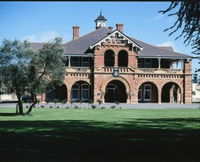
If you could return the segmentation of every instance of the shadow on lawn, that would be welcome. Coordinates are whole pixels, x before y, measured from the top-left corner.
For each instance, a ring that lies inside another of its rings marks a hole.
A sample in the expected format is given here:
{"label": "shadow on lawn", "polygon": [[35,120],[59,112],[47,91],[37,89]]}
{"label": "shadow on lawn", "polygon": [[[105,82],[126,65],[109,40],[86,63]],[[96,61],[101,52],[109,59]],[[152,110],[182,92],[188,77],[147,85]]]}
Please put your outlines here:
{"label": "shadow on lawn", "polygon": [[[168,162],[187,162],[199,162],[199,152],[197,148],[200,144],[200,132],[197,128],[199,125],[200,119],[196,118],[191,118],[187,119],[131,119],[122,123],[86,121],[78,120],[52,121],[0,121],[0,148],[1,160],[6,161],[31,161],[65,161],[69,162],[73,161],[80,162],[78,161],[96,162],[119,161],[124,162],[131,161],[141,162],[139,161]],[[190,123],[192,126],[188,127],[186,126]]]}
{"label": "shadow on lawn", "polygon": [[0,116],[17,116],[17,114],[15,113],[0,113]]}

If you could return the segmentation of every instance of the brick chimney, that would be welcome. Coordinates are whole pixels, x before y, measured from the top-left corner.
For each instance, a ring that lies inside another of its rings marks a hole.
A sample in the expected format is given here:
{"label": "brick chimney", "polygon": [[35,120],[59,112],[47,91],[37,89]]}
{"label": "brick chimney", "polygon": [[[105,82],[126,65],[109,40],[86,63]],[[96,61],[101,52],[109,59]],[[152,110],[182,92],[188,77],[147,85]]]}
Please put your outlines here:
{"label": "brick chimney", "polygon": [[79,26],[73,26],[73,40],[74,40],[79,38]]}
{"label": "brick chimney", "polygon": [[118,30],[121,32],[123,32],[123,24],[116,24],[117,31]]}

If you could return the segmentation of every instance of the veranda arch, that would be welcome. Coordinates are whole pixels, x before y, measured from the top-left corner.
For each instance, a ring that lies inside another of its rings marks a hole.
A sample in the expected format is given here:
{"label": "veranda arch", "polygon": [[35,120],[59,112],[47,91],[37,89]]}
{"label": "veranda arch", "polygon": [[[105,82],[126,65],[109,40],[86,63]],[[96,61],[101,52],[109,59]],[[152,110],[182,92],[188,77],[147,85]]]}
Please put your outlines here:
{"label": "veranda arch", "polygon": [[138,91],[138,102],[141,103],[146,103],[144,102],[153,103],[158,103],[158,87],[152,82],[150,82],[148,81],[143,83],[139,86]]}
{"label": "veranda arch", "polygon": [[52,101],[57,100],[60,102],[64,100],[67,101],[67,86],[65,84],[59,85],[57,85],[53,83],[50,85],[48,85],[53,87],[53,90],[50,90],[46,92],[46,101],[48,102]]}
{"label": "veranda arch", "polygon": [[[121,102],[125,103],[124,102],[128,103],[130,102],[130,98],[128,94],[130,94],[130,86],[129,84],[124,78],[120,77],[114,78],[116,77],[112,77],[110,78],[103,83],[101,87],[101,90],[104,95],[104,101],[107,102]],[[109,88],[111,89],[115,89],[117,92],[117,88],[121,93],[122,95],[123,93],[122,99],[117,98],[117,94],[113,95],[115,96],[115,99],[113,100],[107,100],[107,97],[109,95],[105,93],[107,93]]]}
{"label": "veranda arch", "polygon": [[180,87],[177,83],[173,82],[167,82],[169,83],[165,83],[162,88],[161,98],[161,102],[166,103],[181,103],[182,101],[182,92]]}

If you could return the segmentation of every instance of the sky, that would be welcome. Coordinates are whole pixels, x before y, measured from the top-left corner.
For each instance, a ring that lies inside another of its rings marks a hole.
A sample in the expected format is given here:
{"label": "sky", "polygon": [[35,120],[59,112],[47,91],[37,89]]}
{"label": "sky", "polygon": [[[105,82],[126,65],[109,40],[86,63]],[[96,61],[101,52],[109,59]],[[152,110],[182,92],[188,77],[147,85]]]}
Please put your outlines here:
{"label": "sky", "polygon": [[[183,42],[183,38],[176,40],[175,39],[178,33],[169,37],[169,32],[163,32],[166,28],[172,26],[177,17],[170,17],[158,13],[158,11],[166,9],[170,4],[172,2],[110,2],[90,2],[86,1],[66,2],[52,2],[0,2],[0,43],[4,39],[12,40],[17,39],[22,41],[26,39],[32,42],[45,42],[53,40],[55,37],[59,36],[63,38],[63,43],[72,40],[72,26],[76,25],[80,26],[80,36],[81,36],[95,30],[95,23],[94,21],[99,15],[102,9],[102,14],[107,20],[106,25],[111,26],[115,29],[117,23],[124,23],[124,33],[127,35],[150,44],[155,45],[172,46],[175,51],[193,56],[191,53],[192,51],[190,46],[185,46]],[[192,60],[192,70],[194,74],[195,68],[200,68],[196,60]]]}

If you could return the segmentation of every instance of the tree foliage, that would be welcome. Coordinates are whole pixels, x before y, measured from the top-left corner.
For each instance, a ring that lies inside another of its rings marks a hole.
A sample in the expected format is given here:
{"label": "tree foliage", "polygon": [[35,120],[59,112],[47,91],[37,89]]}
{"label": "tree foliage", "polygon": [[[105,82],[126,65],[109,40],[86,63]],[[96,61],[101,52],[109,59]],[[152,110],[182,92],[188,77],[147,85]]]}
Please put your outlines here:
{"label": "tree foliage", "polygon": [[[162,11],[158,11],[163,14],[168,13],[168,16],[176,16],[177,18],[174,24],[170,27],[164,30],[165,31],[171,30],[170,34],[168,35],[170,36],[179,30],[181,30],[181,33],[175,38],[177,39],[181,37],[185,38],[184,39],[184,44],[186,44],[186,46],[190,44],[193,50],[192,54],[200,54],[200,1],[194,1],[190,0],[192,1],[172,1],[170,5],[166,10],[160,10]],[[170,13],[173,9],[174,10],[176,10],[173,13]]]}
{"label": "tree foliage", "polygon": [[15,41],[4,40],[1,47],[0,48],[0,77],[2,85],[3,85],[8,88],[12,92],[16,93],[18,101],[19,111],[20,114],[23,114],[22,103],[21,98],[24,93],[25,93],[26,89],[29,79],[28,77],[29,73],[28,66],[30,61],[30,57],[33,53],[29,48],[30,44],[26,41],[25,40],[22,44],[20,41],[14,40]]}
{"label": "tree foliage", "polygon": [[62,57],[63,57],[63,50],[60,38],[56,38],[53,42],[49,42],[44,45],[40,50],[35,50],[31,49],[30,43],[27,41],[21,42],[17,40],[12,41],[4,40],[0,48],[0,83],[8,88],[17,95],[19,111],[20,114],[23,114],[23,110],[22,97],[25,94],[29,94],[31,97],[31,104],[27,112],[28,113],[32,112],[32,108],[37,102],[37,94],[45,93],[49,83],[53,81],[60,83],[63,81],[65,72],[64,69]]}

